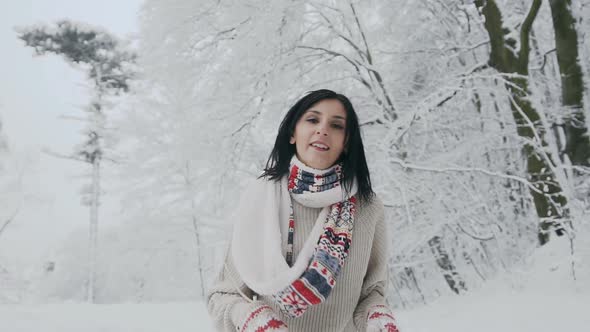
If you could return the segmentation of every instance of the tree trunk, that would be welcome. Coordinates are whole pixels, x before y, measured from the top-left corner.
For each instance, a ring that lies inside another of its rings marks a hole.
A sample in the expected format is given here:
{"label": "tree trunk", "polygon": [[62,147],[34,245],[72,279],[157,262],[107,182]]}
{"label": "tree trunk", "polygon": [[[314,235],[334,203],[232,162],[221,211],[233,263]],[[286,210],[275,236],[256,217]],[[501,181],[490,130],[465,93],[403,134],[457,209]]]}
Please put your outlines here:
{"label": "tree trunk", "polygon": [[199,224],[197,218],[197,208],[195,200],[193,196],[193,183],[191,179],[190,168],[190,163],[186,161],[185,168],[185,183],[190,194],[191,214],[192,224],[194,232],[198,263],[197,264],[197,268],[199,272],[201,296],[204,300],[205,296],[205,287],[204,272],[202,258],[202,247],[200,233],[200,229]]}
{"label": "tree trunk", "polygon": [[[198,266],[200,282],[201,290],[201,295],[202,299],[205,299],[204,278],[204,273],[202,265],[202,261],[200,236],[200,232],[198,222],[195,214],[193,214],[192,217],[194,232],[196,241],[198,260]],[[193,205],[194,207],[194,202]]]}
{"label": "tree trunk", "polygon": [[583,110],[583,97],[584,89],[582,68],[578,62],[578,39],[575,21],[571,11],[571,0],[549,0],[552,16],[555,39],[556,51],[559,68],[561,74],[562,104],[567,112],[564,117],[564,122],[566,139],[565,152],[569,158],[572,164],[577,165],[590,166],[590,141],[588,137],[588,133]]}
{"label": "tree trunk", "polygon": [[410,280],[415,288],[415,290],[420,296],[422,300],[422,303],[426,304],[426,300],[422,290],[421,289],[415,275],[414,270],[413,268],[409,267],[404,267],[404,271],[406,275]]}
{"label": "tree trunk", "polygon": [[97,263],[97,255],[98,247],[97,249],[98,219],[98,210],[100,195],[100,158],[96,157],[93,161],[92,166],[93,170],[92,181],[92,195],[90,213],[89,247],[89,265],[88,274],[87,300],[90,304],[95,302],[96,277]]}
{"label": "tree trunk", "polygon": [[449,255],[444,247],[440,236],[433,236],[428,242],[429,245],[438,265],[441,269],[443,271],[443,275],[448,285],[452,291],[458,294],[466,290],[465,282],[463,280],[456,270],[456,269],[451,260]]}
{"label": "tree trunk", "polygon": [[486,19],[484,24],[490,38],[491,48],[489,64],[501,73],[512,74],[519,74],[519,76],[510,76],[506,78],[506,87],[511,96],[511,102],[512,114],[516,124],[518,135],[525,138],[530,142],[536,142],[542,149],[536,149],[532,143],[525,143],[523,153],[527,161],[527,177],[534,187],[530,189],[537,214],[540,219],[538,230],[538,241],[542,245],[549,241],[550,228],[558,229],[558,235],[561,235],[561,226],[568,213],[565,207],[567,201],[551,166],[553,162],[551,155],[547,152],[539,151],[547,146],[544,136],[547,131],[542,124],[540,116],[529,100],[528,77],[528,71],[530,47],[529,42],[530,31],[543,0],[533,0],[531,7],[522,25],[520,33],[520,50],[515,54],[516,41],[507,37],[509,31],[503,28],[503,18],[495,0],[476,0],[475,3]]}

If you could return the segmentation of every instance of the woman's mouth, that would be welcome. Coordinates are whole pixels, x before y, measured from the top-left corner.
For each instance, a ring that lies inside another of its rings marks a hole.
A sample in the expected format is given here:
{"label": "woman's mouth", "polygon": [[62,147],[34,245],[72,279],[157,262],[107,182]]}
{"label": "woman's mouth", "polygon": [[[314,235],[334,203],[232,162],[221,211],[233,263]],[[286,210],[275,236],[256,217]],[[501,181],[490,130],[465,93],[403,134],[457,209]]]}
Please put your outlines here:
{"label": "woman's mouth", "polygon": [[316,142],[309,144],[317,150],[320,151],[325,151],[329,150],[329,147],[326,145],[322,143],[319,143]]}

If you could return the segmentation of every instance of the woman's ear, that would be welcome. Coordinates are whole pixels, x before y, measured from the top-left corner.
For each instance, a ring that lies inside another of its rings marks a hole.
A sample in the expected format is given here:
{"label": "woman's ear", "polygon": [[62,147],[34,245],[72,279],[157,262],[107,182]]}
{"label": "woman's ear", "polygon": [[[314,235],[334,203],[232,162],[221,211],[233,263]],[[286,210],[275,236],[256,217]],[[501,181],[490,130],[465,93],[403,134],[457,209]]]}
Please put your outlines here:
{"label": "woman's ear", "polygon": [[290,144],[295,144],[295,140],[294,136],[291,136],[290,141],[289,140]]}

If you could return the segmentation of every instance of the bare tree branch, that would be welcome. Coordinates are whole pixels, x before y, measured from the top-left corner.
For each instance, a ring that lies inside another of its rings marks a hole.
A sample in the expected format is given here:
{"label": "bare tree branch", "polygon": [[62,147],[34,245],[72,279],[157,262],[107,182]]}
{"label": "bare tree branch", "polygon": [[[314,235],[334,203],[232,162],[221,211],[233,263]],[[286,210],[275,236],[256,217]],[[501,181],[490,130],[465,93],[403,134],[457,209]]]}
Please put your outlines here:
{"label": "bare tree branch", "polygon": [[21,205],[19,205],[12,215],[5,220],[3,224],[0,228],[0,237],[2,234],[10,223],[15,219],[19,212],[21,207]]}
{"label": "bare tree branch", "polygon": [[524,184],[536,192],[543,194],[543,192],[538,189],[531,183],[527,180],[521,177],[503,173],[491,171],[482,168],[472,167],[434,167],[417,165],[409,163],[397,158],[391,157],[389,159],[392,163],[397,164],[404,168],[404,169],[408,168],[416,170],[420,170],[424,171],[445,173],[448,172],[475,172],[485,174],[491,176],[503,178],[513,180]]}

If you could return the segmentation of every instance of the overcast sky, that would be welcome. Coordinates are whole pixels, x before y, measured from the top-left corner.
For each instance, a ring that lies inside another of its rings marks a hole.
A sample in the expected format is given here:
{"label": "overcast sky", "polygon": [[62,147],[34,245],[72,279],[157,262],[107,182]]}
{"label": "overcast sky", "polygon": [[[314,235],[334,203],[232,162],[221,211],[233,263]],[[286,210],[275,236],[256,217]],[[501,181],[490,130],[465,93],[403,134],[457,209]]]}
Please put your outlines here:
{"label": "overcast sky", "polygon": [[[24,46],[16,37],[13,27],[41,23],[48,23],[65,18],[100,26],[120,37],[134,36],[138,28],[137,14],[142,0],[117,1],[113,0],[92,1],[88,0],[56,0],[14,1],[2,0],[0,15],[0,44],[2,48],[0,67],[0,117],[5,135],[8,139],[11,157],[23,163],[24,175],[21,195],[25,203],[14,223],[10,225],[0,239],[0,257],[7,256],[23,259],[37,257],[49,248],[53,248],[75,227],[85,227],[88,222],[88,209],[81,206],[78,192],[83,181],[80,177],[88,167],[80,163],[62,160],[39,153],[41,148],[46,148],[62,153],[68,153],[83,139],[80,134],[81,124],[57,118],[61,116],[80,114],[79,107],[87,103],[87,92],[83,73],[72,68],[57,56],[33,56],[33,50]],[[0,217],[5,217],[13,207],[13,202],[0,202]]]}
{"label": "overcast sky", "polygon": [[113,0],[91,1],[87,0],[29,1],[4,1],[0,15],[0,45],[2,45],[2,60],[0,64],[0,72],[2,76],[0,83],[0,111],[13,149],[21,150],[28,146],[35,146],[42,142],[46,144],[58,143],[62,147],[72,144],[72,134],[77,135],[77,131],[68,130],[71,124],[63,121],[63,130],[56,130],[52,123],[58,115],[78,112],[76,105],[84,104],[86,91],[81,84],[85,83],[83,74],[71,68],[60,58],[56,56],[33,57],[32,49],[23,47],[23,43],[15,37],[14,27],[46,22],[53,22],[63,18],[67,18],[100,26],[121,37],[129,36],[137,31],[137,14],[141,0],[117,1]]}

